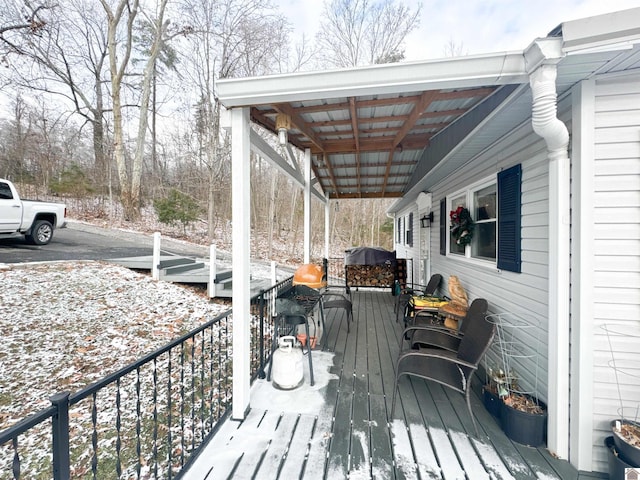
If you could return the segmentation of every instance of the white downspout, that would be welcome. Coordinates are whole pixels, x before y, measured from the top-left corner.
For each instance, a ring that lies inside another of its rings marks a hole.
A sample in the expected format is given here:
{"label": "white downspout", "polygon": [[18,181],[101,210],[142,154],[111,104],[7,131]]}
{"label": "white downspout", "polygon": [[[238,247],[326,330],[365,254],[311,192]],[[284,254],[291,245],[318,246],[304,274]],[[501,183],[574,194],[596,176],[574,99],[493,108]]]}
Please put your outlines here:
{"label": "white downspout", "polygon": [[549,163],[549,219],[548,346],[548,448],[561,458],[567,459],[569,455],[569,417],[570,301],[570,162],[568,154],[569,134],[566,125],[557,118],[556,66],[562,57],[560,37],[537,40],[525,53],[533,99],[532,106],[532,123],[534,131],[546,141]]}

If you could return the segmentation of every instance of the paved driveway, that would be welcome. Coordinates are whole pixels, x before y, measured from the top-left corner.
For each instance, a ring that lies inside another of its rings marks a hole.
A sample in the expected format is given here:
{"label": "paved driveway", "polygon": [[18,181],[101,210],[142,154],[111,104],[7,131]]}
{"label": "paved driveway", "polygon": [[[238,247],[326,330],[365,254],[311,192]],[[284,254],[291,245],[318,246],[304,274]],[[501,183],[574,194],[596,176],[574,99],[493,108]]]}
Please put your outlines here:
{"label": "paved driveway", "polygon": [[[37,262],[67,260],[106,260],[114,258],[152,255],[153,239],[152,235],[111,230],[79,223],[70,222],[67,227],[55,231],[53,240],[50,244],[42,246],[28,245],[22,237],[0,239],[0,263],[14,263]],[[208,248],[179,243],[166,238],[161,241],[163,253],[167,253],[197,256],[205,256]]]}

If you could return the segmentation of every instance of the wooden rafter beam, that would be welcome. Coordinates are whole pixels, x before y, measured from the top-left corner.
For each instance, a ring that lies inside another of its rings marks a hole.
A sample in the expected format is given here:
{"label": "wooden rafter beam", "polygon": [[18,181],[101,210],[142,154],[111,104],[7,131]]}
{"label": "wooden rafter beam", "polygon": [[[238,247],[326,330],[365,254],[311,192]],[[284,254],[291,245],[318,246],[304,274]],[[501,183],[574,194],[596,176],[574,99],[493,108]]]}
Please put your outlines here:
{"label": "wooden rafter beam", "polygon": [[[394,148],[393,143],[393,137],[389,136],[383,137],[373,137],[366,140],[361,139],[360,146],[360,152],[387,152]],[[355,142],[351,139],[344,139],[346,140],[328,141],[324,142],[324,153],[331,154],[355,154]],[[429,143],[431,134],[422,134],[420,135],[412,135],[408,136],[402,141],[401,146],[403,150],[417,150],[425,148]],[[311,148],[314,154],[321,153],[309,142],[302,142],[302,148]]]}
{"label": "wooden rafter beam", "polygon": [[[435,91],[428,91],[423,93],[415,104],[408,118],[396,135],[393,141],[393,148],[389,152],[386,170],[386,176],[388,177],[393,159],[395,147],[400,144],[415,125],[420,118],[421,115],[436,98],[438,98],[439,92]],[[387,183],[385,180],[385,184],[382,191],[386,190]]]}
{"label": "wooden rafter beam", "polygon": [[[324,146],[322,140],[318,138],[313,129],[309,127],[301,116],[288,104],[279,104],[274,106],[277,112],[289,115],[292,125],[304,135],[320,150],[320,154],[326,159],[324,152]],[[337,192],[337,186],[330,164],[329,166],[329,176],[333,187]],[[319,173],[312,161],[312,169],[316,178],[320,179]]]}
{"label": "wooden rafter beam", "polygon": [[[357,164],[353,163],[346,163],[337,168],[334,166],[334,173],[336,173],[336,179],[342,178],[337,172],[344,169],[355,169]],[[394,166],[412,166],[417,164],[417,161],[413,160],[406,160],[402,161],[398,161],[394,162]],[[386,166],[386,160],[378,162],[372,162],[367,164],[367,168],[380,168]],[[320,166],[319,169],[323,171],[324,166]]]}
{"label": "wooden rafter beam", "polygon": [[360,174],[361,170],[360,159],[360,145],[358,121],[357,114],[357,110],[355,98],[351,97],[349,100],[349,109],[352,129],[355,146],[356,164],[357,186],[359,190],[361,185]]}
{"label": "wooden rafter beam", "polygon": [[[447,100],[463,98],[471,98],[481,96],[485,96],[495,91],[496,87],[478,87],[474,88],[450,91],[439,91],[438,100]],[[359,108],[373,107],[379,106],[415,103],[420,97],[420,95],[408,95],[410,96],[362,100],[358,101]],[[349,110],[349,102],[334,103],[315,105],[296,108],[296,110],[302,114],[322,111]]]}
{"label": "wooden rafter beam", "polygon": [[344,192],[338,195],[334,192],[329,192],[329,199],[356,199],[360,198],[364,199],[371,198],[398,198],[402,196],[402,191],[398,191],[396,192]]}

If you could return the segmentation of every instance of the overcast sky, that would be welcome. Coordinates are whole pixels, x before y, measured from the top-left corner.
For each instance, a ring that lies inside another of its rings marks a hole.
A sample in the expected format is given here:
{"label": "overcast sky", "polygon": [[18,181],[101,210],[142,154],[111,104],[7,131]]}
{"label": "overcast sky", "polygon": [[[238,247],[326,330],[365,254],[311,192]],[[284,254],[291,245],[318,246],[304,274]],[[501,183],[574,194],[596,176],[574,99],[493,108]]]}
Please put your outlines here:
{"label": "overcast sky", "polygon": [[[503,51],[523,50],[536,38],[545,36],[562,22],[640,6],[640,0],[423,0],[419,29],[410,36],[406,45],[406,60],[419,60],[445,57],[445,46],[452,42],[461,49],[461,54],[493,53]],[[296,29],[294,35],[299,36],[305,31],[308,36],[316,34],[323,9],[323,0],[274,0]],[[405,0],[408,5],[414,6],[420,3],[416,0]]]}

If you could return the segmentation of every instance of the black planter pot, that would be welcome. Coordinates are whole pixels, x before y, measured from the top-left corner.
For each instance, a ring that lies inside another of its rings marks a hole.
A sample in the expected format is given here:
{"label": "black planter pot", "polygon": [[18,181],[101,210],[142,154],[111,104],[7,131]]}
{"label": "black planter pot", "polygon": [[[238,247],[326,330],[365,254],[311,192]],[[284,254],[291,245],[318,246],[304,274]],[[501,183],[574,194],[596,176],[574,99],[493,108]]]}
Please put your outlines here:
{"label": "black planter pot", "polygon": [[617,450],[614,443],[614,437],[609,435],[604,442],[607,449],[608,461],[608,466],[609,480],[625,480],[625,470],[629,468],[634,468],[634,466],[628,463],[620,454]]}
{"label": "black planter pot", "polygon": [[511,407],[502,402],[501,405],[500,417],[502,428],[508,438],[518,443],[529,446],[536,447],[545,443],[546,437],[547,416],[546,405],[541,402],[537,402],[544,409],[544,413],[530,413],[521,411]]}
{"label": "black planter pot", "polygon": [[482,389],[483,395],[483,402],[485,407],[489,413],[497,419],[500,419],[502,401],[498,395],[483,387]]}
{"label": "black planter pot", "polygon": [[632,424],[640,428],[640,424],[635,421],[618,419],[619,420],[612,420],[610,424],[613,435],[612,435],[615,447],[619,455],[632,467],[636,468],[640,467],[640,448],[627,443],[623,437],[616,432],[616,422]]}

